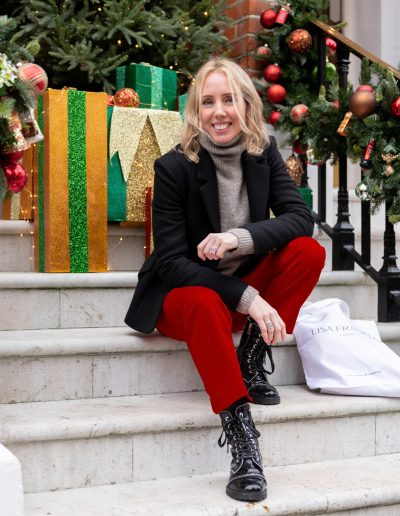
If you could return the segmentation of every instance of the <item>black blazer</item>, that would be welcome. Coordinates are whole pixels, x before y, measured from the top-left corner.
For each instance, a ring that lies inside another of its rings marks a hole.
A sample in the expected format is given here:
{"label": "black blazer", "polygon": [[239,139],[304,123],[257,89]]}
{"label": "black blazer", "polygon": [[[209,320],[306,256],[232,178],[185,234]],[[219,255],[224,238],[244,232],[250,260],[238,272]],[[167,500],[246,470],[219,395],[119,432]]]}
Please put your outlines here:
{"label": "black blazer", "polygon": [[[217,292],[230,310],[235,310],[247,285],[241,277],[252,269],[260,259],[272,250],[283,246],[296,237],[313,235],[313,223],[311,214],[289,174],[278,150],[275,138],[271,137],[271,143],[260,156],[251,155],[246,152],[242,153],[242,166],[248,194],[251,222],[242,226],[251,233],[256,251],[231,277],[217,271],[218,260],[200,260],[197,255],[197,245],[211,232],[220,232],[217,179],[213,162],[207,151],[201,149],[198,163],[191,162],[176,148],[155,161],[153,216],[154,251],[144,263],[139,273],[139,280],[125,319],[126,324],[139,331],[146,333],[153,331],[159,316],[165,296],[172,288],[186,286],[205,286]],[[276,217],[269,219],[270,208]]]}

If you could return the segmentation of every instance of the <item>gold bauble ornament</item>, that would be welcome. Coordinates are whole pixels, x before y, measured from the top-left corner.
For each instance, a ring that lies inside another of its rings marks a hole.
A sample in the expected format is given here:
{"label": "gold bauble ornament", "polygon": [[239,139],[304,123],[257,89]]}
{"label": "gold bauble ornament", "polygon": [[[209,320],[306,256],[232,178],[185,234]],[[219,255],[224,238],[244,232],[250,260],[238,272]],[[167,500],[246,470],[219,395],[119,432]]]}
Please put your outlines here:
{"label": "gold bauble ornament", "polygon": [[351,95],[350,100],[350,110],[356,117],[360,118],[364,118],[370,115],[376,111],[377,105],[376,99],[374,93],[369,91],[361,90],[362,91],[357,91]]}
{"label": "gold bauble ornament", "polygon": [[302,177],[303,173],[303,169],[301,161],[293,154],[287,158],[285,162],[286,167],[289,174],[295,183],[297,187],[300,187]]}

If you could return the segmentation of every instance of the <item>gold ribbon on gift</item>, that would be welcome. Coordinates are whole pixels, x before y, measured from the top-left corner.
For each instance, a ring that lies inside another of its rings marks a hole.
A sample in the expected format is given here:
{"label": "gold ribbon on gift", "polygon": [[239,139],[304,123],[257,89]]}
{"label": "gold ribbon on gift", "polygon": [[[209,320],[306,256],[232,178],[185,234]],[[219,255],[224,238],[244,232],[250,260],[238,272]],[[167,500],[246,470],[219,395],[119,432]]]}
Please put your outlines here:
{"label": "gold ribbon on gift", "polygon": [[127,221],[140,225],[144,225],[146,221],[146,188],[152,187],[154,179],[154,160],[173,148],[177,142],[180,135],[182,123],[179,112],[159,110],[114,107],[113,112],[110,131],[110,160],[117,151],[127,188],[126,201]]}

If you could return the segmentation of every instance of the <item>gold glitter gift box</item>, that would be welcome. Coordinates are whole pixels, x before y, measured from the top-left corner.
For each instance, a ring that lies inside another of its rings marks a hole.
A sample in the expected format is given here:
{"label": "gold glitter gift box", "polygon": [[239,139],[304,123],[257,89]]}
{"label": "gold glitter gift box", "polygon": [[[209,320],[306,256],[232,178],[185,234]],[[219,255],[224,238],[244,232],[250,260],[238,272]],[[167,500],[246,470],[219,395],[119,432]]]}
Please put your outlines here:
{"label": "gold glitter gift box", "polygon": [[138,225],[145,225],[148,218],[148,208],[146,216],[146,189],[152,188],[154,173],[153,168],[155,159],[172,149],[178,140],[182,122],[179,112],[173,111],[116,107],[108,107],[109,147],[108,172],[108,221],[126,221]]}
{"label": "gold glitter gift box", "polygon": [[34,187],[35,191],[35,269],[41,272],[100,272],[107,271],[108,254],[107,245],[107,93],[95,93],[72,90],[49,90],[39,99],[38,120],[44,136],[44,141],[38,144],[38,171]]}

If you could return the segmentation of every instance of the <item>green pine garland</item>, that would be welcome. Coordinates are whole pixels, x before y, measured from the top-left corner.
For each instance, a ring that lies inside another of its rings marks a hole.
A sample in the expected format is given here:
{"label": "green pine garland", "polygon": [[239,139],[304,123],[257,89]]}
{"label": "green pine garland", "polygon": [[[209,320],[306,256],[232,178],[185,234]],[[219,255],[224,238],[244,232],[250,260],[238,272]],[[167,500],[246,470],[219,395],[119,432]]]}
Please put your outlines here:
{"label": "green pine garland", "polygon": [[[372,168],[364,172],[362,184],[364,195],[371,200],[371,212],[375,213],[385,200],[389,208],[388,213],[390,223],[400,222],[400,118],[395,116],[391,110],[392,103],[400,94],[399,86],[392,73],[381,66],[363,60],[359,81],[374,86],[378,105],[375,113],[363,119],[352,118],[347,128],[345,137],[338,134],[337,130],[344,116],[349,110],[349,101],[354,89],[349,84],[345,90],[338,89],[338,77],[336,72],[326,86],[319,89],[315,72],[317,64],[317,30],[310,22],[319,19],[324,21],[324,14],[328,6],[329,1],[298,0],[291,6],[292,12],[285,24],[268,29],[261,29],[258,38],[261,43],[269,47],[271,53],[267,56],[255,55],[256,59],[262,61],[263,65],[277,64],[281,67],[283,74],[279,82],[286,90],[286,98],[282,104],[273,104],[268,101],[266,93],[271,84],[262,79],[254,81],[264,103],[264,114],[267,121],[273,111],[280,111],[280,118],[275,128],[286,135],[285,144],[299,144],[304,147],[308,147],[308,159],[314,163],[323,162],[329,159],[334,163],[339,156],[347,155],[355,160],[361,159],[369,142],[375,140],[375,147],[371,156]],[[292,52],[287,43],[290,33],[299,28],[306,29],[311,34],[313,41],[311,48],[303,53]],[[291,110],[295,104],[304,104],[309,107],[309,114],[301,125],[296,125],[290,117]],[[277,10],[286,3],[282,0],[276,0],[274,9]],[[382,158],[389,158],[399,155],[389,163]]]}
{"label": "green pine garland", "polygon": [[[15,141],[14,135],[10,132],[8,121],[13,111],[22,112],[33,106],[34,99],[29,87],[25,82],[20,80],[16,72],[16,63],[23,61],[32,61],[33,57],[29,47],[24,47],[17,44],[15,40],[15,35],[17,24],[15,20],[6,16],[0,16],[0,155],[2,149],[12,147]],[[8,72],[11,68],[15,71],[11,75],[12,78],[7,80]]]}
{"label": "green pine garland", "polygon": [[[353,118],[348,127],[347,134],[348,155],[361,159],[369,142],[374,140],[375,146],[371,154],[372,168],[364,172],[362,183],[367,186],[367,193],[371,201],[371,212],[375,214],[385,200],[389,207],[388,215],[391,223],[400,222],[400,117],[395,116],[391,110],[392,103],[400,94],[399,85],[390,71],[377,64],[371,64],[365,58],[362,63],[362,68],[359,79],[361,84],[368,84],[375,87],[375,94],[378,105],[376,112],[363,119]],[[382,157],[393,157],[397,156],[389,165]]]}

